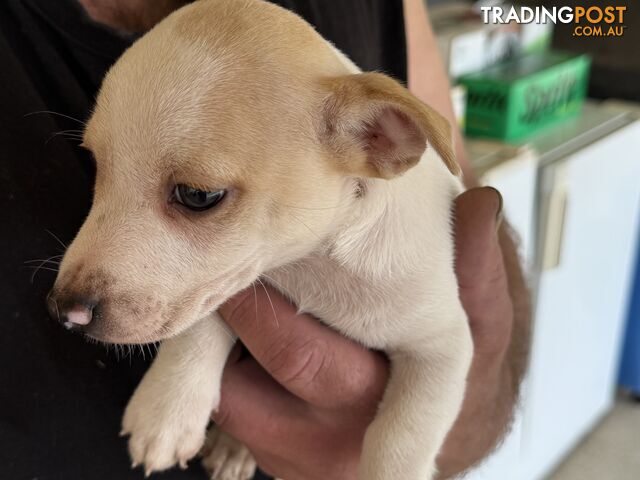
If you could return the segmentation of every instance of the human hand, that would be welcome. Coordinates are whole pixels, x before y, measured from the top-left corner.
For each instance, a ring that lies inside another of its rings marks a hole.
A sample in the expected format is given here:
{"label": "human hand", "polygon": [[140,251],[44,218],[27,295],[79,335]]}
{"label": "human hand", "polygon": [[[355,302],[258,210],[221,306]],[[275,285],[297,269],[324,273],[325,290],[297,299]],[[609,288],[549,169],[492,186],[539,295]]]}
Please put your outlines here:
{"label": "human hand", "polygon": [[388,375],[387,359],[381,354],[371,351],[348,339],[306,314],[298,314],[294,306],[268,285],[264,290],[257,286],[240,294],[225,304],[219,311],[250,352],[252,357],[240,358],[238,348],[228,362],[223,376],[221,404],[212,417],[219,427],[247,445],[261,469],[280,478],[317,480],[355,478],[365,430],[374,417],[378,403],[384,391]]}
{"label": "human hand", "polygon": [[474,343],[474,355],[469,373],[463,406],[454,425],[448,435],[438,457],[439,478],[449,478],[469,469],[489,454],[503,436],[510,425],[527,356],[529,312],[528,293],[513,240],[501,220],[502,208],[502,197],[495,189],[485,187],[470,189],[456,199],[454,230],[456,245],[456,272],[462,304],[468,316]]}
{"label": "human hand", "polygon": [[[272,288],[244,291],[221,307],[220,312],[251,353],[251,357],[232,356],[226,367],[223,379],[221,405],[212,417],[220,427],[247,445],[263,470],[286,479],[355,479],[364,433],[374,416],[388,377],[388,363],[383,355],[369,350],[342,336],[309,315],[301,314]],[[484,456],[497,442],[509,420],[515,399],[510,391],[513,383],[507,362],[513,322],[513,312],[498,234],[500,196],[490,187],[469,190],[456,199],[455,225],[457,256],[456,266],[462,303],[468,314],[475,345],[475,352],[463,409],[442,450],[438,463],[443,478],[462,471]]]}

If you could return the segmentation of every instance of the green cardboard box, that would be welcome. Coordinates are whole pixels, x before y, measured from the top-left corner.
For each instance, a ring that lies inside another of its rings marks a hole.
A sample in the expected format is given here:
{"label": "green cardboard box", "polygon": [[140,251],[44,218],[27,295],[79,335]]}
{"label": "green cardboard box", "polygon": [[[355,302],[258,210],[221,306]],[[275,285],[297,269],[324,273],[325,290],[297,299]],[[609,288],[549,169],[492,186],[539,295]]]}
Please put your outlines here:
{"label": "green cardboard box", "polygon": [[465,131],[470,136],[490,137],[509,141],[520,140],[538,131],[579,114],[587,91],[590,60],[586,55],[576,55],[552,51],[532,54],[462,77],[459,82],[467,88],[467,101],[465,125]]}

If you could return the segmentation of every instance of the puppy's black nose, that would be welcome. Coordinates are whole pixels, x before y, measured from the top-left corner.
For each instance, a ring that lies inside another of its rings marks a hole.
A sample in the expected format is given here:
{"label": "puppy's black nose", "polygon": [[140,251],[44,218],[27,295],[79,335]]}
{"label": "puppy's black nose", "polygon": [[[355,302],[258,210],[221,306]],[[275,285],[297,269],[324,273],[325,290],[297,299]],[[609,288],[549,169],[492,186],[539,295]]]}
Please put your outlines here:
{"label": "puppy's black nose", "polygon": [[65,328],[70,330],[75,329],[80,329],[87,326],[92,320],[94,315],[94,311],[97,306],[97,302],[79,298],[60,298],[53,291],[47,297],[47,306],[50,316],[62,324]]}

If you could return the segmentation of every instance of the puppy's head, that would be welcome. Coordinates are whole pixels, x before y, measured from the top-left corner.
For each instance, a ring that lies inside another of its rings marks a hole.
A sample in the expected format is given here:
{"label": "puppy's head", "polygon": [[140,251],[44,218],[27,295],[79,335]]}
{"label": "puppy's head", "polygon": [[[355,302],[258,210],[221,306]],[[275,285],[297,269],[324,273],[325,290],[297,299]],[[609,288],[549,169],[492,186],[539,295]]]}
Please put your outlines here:
{"label": "puppy's head", "polygon": [[97,170],[94,200],[90,214],[66,254],[48,304],[53,315],[68,326],[103,341],[123,343],[148,342],[174,335],[210,313],[230,296],[254,281],[262,272],[300,258],[322,247],[357,199],[356,188],[363,178],[392,179],[417,163],[429,142],[452,171],[456,173],[448,123],[391,79],[380,74],[361,74],[298,17],[269,3],[253,0],[203,0],[175,12],[130,48],[106,76],[84,136],[84,145],[94,154]]}

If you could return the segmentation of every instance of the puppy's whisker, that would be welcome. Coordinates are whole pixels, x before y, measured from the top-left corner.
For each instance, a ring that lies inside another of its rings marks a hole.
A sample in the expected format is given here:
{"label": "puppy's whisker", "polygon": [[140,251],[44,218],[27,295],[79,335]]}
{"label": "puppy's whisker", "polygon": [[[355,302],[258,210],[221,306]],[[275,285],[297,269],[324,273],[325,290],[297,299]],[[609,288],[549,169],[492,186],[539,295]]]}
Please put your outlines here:
{"label": "puppy's whisker", "polygon": [[[54,299],[54,304],[56,312],[56,318],[60,320],[60,316],[58,306],[57,299]],[[52,291],[49,291],[49,292],[46,297],[47,302],[51,301],[50,300]]]}
{"label": "puppy's whisker", "polygon": [[53,272],[58,273],[59,270],[56,268],[52,268],[44,266],[44,263],[41,264],[36,266],[26,265],[25,268],[30,268],[34,269],[34,270],[30,278],[30,283],[33,284],[35,280],[35,278],[38,272],[42,270],[52,271]]}
{"label": "puppy's whisker", "polygon": [[36,276],[38,272],[42,269],[49,270],[53,271],[57,273],[60,262],[53,261],[54,258],[59,258],[60,256],[56,255],[45,259],[29,260],[25,262],[25,264],[39,262],[39,265],[35,266],[29,265],[25,265],[26,268],[35,268],[30,280],[30,283],[33,284]]}
{"label": "puppy's whisker", "polygon": [[68,249],[68,245],[67,245],[56,235],[51,231],[47,229],[44,230],[51,235],[63,248],[63,251],[66,251]]}
{"label": "puppy's whisker", "polygon": [[25,114],[23,117],[24,118],[35,115],[40,114],[46,114],[55,115],[72,120],[84,126],[86,126],[86,122],[80,120],[72,116],[53,111],[47,110],[42,110],[40,111],[36,111]]}
{"label": "puppy's whisker", "polygon": [[279,323],[278,319],[272,300],[268,291],[266,287],[260,278],[256,279],[260,284],[264,290],[270,304],[276,326],[279,328]]}
{"label": "puppy's whisker", "polygon": [[301,224],[311,233],[319,240],[322,241],[323,239],[313,230],[305,223],[293,214],[290,214],[291,218],[292,218],[297,221]]}
{"label": "puppy's whisker", "polygon": [[49,110],[39,110],[35,112],[25,113],[22,118],[30,117],[34,115],[56,115],[59,117],[65,118],[69,120],[76,122],[85,127],[87,126],[87,123],[83,121],[69,115],[65,115],[64,113],[56,112]]}
{"label": "puppy's whisker", "polygon": [[288,204],[279,203],[277,204],[283,207],[299,210],[316,211],[325,211],[334,210],[339,208],[343,206],[343,203],[339,203],[333,206],[325,207],[308,207],[292,205]]}
{"label": "puppy's whisker", "polygon": [[[30,260],[23,262],[24,264],[35,263],[46,264],[50,264],[58,266],[60,265],[60,261],[58,260],[52,260],[41,259],[37,260]],[[29,266],[31,265],[27,265],[25,266]]]}
{"label": "puppy's whisker", "polygon": [[69,141],[78,142],[78,146],[77,144],[78,147],[81,142],[82,144],[83,139],[75,137],[70,137],[66,136],[62,138],[64,138]]}
{"label": "puppy's whisker", "polygon": [[23,262],[24,264],[33,263],[54,263],[59,264],[61,260],[58,260],[64,255],[54,255],[44,259],[35,259],[27,260]]}
{"label": "puppy's whisker", "polygon": [[56,132],[56,135],[60,135],[65,136],[69,138],[84,138],[84,134],[82,132],[78,133],[76,133],[73,131],[65,130],[60,131]]}
{"label": "puppy's whisker", "polygon": [[48,137],[44,144],[46,146],[55,138],[59,136],[62,136],[63,138],[82,141],[83,137],[79,135],[74,135],[67,132],[69,131],[61,131],[53,133],[50,137]]}
{"label": "puppy's whisker", "polygon": [[61,130],[53,133],[55,134],[53,135],[62,135],[74,137],[82,137],[84,133],[80,130]]}
{"label": "puppy's whisker", "polygon": [[266,274],[261,274],[261,278],[262,277],[269,281],[267,282],[269,283],[276,287],[280,290],[282,291],[286,291],[283,286],[273,279],[273,278]]}
{"label": "puppy's whisker", "polygon": [[255,281],[252,285],[254,295],[255,315],[255,319],[257,325],[259,321],[258,312],[257,293],[255,285]]}
{"label": "puppy's whisker", "polygon": [[24,268],[26,268],[35,269],[37,273],[38,270],[47,270],[57,272],[59,271],[59,269],[41,265],[25,265]]}
{"label": "puppy's whisker", "polygon": [[[61,254],[56,254],[58,255],[54,255],[47,258],[46,260],[49,260],[63,257],[65,255]],[[25,262],[25,263],[30,262],[37,262],[45,260],[43,259],[31,259],[26,261]]]}

